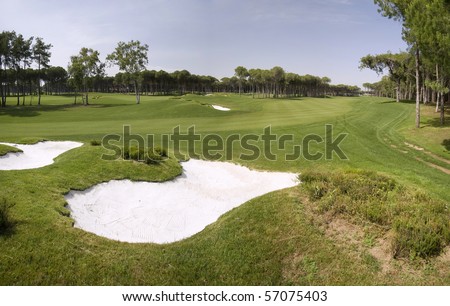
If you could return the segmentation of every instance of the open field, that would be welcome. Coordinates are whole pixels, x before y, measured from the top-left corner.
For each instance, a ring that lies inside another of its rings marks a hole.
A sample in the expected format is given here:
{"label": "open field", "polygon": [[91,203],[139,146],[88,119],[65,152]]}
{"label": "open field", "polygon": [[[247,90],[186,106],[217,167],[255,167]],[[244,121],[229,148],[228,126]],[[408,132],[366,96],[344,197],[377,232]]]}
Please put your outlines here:
{"label": "open field", "polygon": [[[232,153],[233,161],[257,169],[303,173],[320,172],[346,173],[358,169],[375,172],[393,180],[415,199],[425,199],[445,209],[429,212],[434,219],[449,220],[450,163],[450,127],[436,127],[434,114],[427,109],[423,121],[426,125],[419,131],[413,130],[414,104],[396,103],[388,99],[367,97],[347,98],[256,99],[246,96],[228,95],[165,97],[142,97],[140,106],[133,103],[134,96],[97,94],[90,106],[72,105],[72,97],[44,96],[42,106],[10,107],[0,110],[0,142],[30,142],[40,139],[82,141],[85,145],[61,155],[54,164],[41,169],[0,172],[1,197],[14,204],[9,210],[15,225],[0,235],[0,285],[39,284],[86,285],[90,284],[151,285],[277,285],[281,284],[328,285],[352,284],[357,285],[391,284],[450,285],[450,269],[449,247],[426,259],[411,255],[393,259],[389,251],[391,229],[361,218],[357,213],[335,213],[331,210],[319,211],[303,186],[277,191],[252,200],[229,212],[197,235],[179,242],[166,245],[119,243],[74,229],[62,196],[71,189],[82,190],[100,182],[117,179],[160,181],[171,179],[181,173],[181,168],[174,157],[158,165],[143,165],[127,161],[104,161],[99,156],[107,151],[100,146],[91,146],[90,141],[111,133],[121,134],[124,123],[130,126],[133,134],[154,134],[158,140],[161,134],[170,134],[177,125],[184,134],[192,125],[199,134],[215,133],[225,138],[232,134],[249,134],[262,135],[264,128],[270,125],[273,133],[279,136],[289,134],[299,140],[309,134],[325,135],[325,124],[332,124],[335,137],[340,133],[349,133],[340,146],[349,160],[331,159],[285,161],[282,157],[272,161],[260,156],[254,160],[243,160],[238,157],[247,151],[236,146]],[[391,205],[407,205],[395,202],[405,198],[399,190]],[[212,109],[212,104],[232,109],[228,113]],[[281,157],[284,153],[273,142],[271,150]],[[323,152],[323,143],[311,146],[311,151]],[[445,238],[449,230],[447,225],[440,234]],[[287,142],[286,151],[291,152],[293,144]]]}

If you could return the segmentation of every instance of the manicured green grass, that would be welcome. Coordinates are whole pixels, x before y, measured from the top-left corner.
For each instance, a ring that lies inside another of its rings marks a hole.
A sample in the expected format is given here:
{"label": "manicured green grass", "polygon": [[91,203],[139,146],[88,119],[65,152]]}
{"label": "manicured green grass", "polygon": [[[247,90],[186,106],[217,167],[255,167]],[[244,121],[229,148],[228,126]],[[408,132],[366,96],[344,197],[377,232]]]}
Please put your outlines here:
{"label": "manicured green grass", "polygon": [[[134,105],[134,96],[94,94],[101,97],[88,106],[74,105],[71,97],[45,96],[40,106],[0,109],[0,141],[14,142],[41,139],[83,141],[85,145],[61,155],[54,164],[40,169],[0,172],[0,196],[15,205],[8,210],[14,229],[0,235],[0,285],[26,284],[99,285],[109,284],[124,285],[252,285],[307,284],[320,285],[357,284],[363,285],[386,284],[449,285],[450,279],[448,259],[432,256],[427,259],[392,259],[388,265],[370,252],[385,233],[372,224],[358,223],[365,238],[344,243],[339,235],[330,234],[326,227],[329,221],[312,209],[305,191],[299,187],[271,193],[253,200],[227,213],[200,233],[180,242],[166,245],[119,243],[74,228],[62,196],[71,189],[85,189],[99,182],[122,178],[156,181],[168,180],[180,174],[182,169],[173,157],[161,163],[148,165],[125,160],[107,161],[100,158],[107,149],[91,145],[91,140],[100,140],[108,133],[121,133],[124,124],[130,125],[132,133],[155,134],[158,141],[161,134],[172,132],[179,125],[183,134],[192,126],[202,135],[215,133],[225,138],[232,134],[261,134],[269,124],[276,135],[292,134],[298,145],[307,134],[325,135],[325,124],[333,124],[335,137],[340,133],[349,133],[341,146],[349,160],[340,160],[335,154],[333,160],[308,161],[303,158],[289,162],[282,159],[284,152],[271,143],[271,149],[279,158],[274,162],[261,156],[252,162],[238,158],[245,150],[235,146],[232,153],[233,161],[258,169],[300,172],[315,170],[334,172],[361,169],[383,174],[409,190],[426,194],[433,201],[450,202],[449,175],[418,160],[431,157],[407,146],[404,142],[421,143],[412,138],[420,134],[409,128],[414,123],[414,105],[379,98],[273,99],[253,99],[247,96],[229,95],[166,97],[142,97],[140,105]],[[445,146],[435,143],[429,146],[424,142],[427,150],[445,157]],[[210,104],[231,108],[230,112],[215,111]],[[323,144],[313,144],[311,152],[324,152]],[[344,214],[344,219],[356,221],[352,214]],[[293,144],[287,142],[286,150],[291,153]]]}

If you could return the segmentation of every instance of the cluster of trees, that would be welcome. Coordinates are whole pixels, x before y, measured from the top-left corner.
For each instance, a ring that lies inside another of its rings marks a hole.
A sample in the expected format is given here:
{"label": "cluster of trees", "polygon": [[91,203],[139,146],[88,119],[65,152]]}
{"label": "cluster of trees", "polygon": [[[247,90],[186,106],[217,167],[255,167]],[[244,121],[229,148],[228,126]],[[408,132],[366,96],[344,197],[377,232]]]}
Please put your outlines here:
{"label": "cluster of trees", "polygon": [[231,78],[224,78],[221,80],[227,91],[232,91],[236,92],[236,87],[238,93],[250,93],[254,96],[274,97],[276,98],[281,96],[292,97],[297,97],[301,96],[308,97],[316,97],[330,95],[342,95],[351,96],[360,94],[360,88],[356,86],[340,85],[330,85],[331,79],[327,77],[321,77],[309,75],[302,76],[294,73],[286,72],[283,68],[276,66],[269,70],[261,69],[247,69],[242,66],[238,66],[235,70],[235,76]]}
{"label": "cluster of trees", "polygon": [[379,12],[384,16],[402,22],[403,28],[403,38],[408,44],[409,48],[408,52],[402,52],[395,54],[389,53],[374,55],[367,55],[361,59],[360,67],[372,69],[378,73],[388,72],[388,76],[377,83],[371,84],[367,83],[363,86],[373,94],[387,96],[395,96],[397,100],[404,99],[416,99],[416,127],[420,127],[420,103],[436,103],[436,111],[440,111],[440,119],[442,126],[445,122],[445,103],[449,98],[450,74],[450,16],[450,0],[373,0],[379,7]]}
{"label": "cluster of trees", "polygon": [[[32,83],[36,83],[38,88],[38,104],[40,104],[41,92],[41,81],[43,78],[42,68],[48,68],[48,64],[51,56],[50,49],[52,44],[45,44],[42,38],[32,38],[25,39],[22,34],[16,34],[15,32],[3,31],[0,35],[0,85],[1,105],[3,108],[6,104],[6,97],[8,94],[8,80],[14,80],[15,86],[15,90],[17,97],[17,106],[20,102],[20,92],[24,96],[27,89]],[[32,63],[36,63],[38,69],[34,70],[29,70]]]}
{"label": "cluster of trees", "polygon": [[[331,85],[331,78],[308,75],[303,76],[293,73],[286,72],[282,67],[274,67],[270,69],[250,69],[240,66],[235,69],[235,75],[231,77],[226,77],[219,80],[211,76],[195,75],[186,70],[177,71],[170,73],[163,70],[158,71],[145,69],[148,62],[148,45],[142,45],[139,41],[119,42],[113,52],[107,55],[105,61],[101,61],[99,52],[90,48],[81,48],[78,54],[71,56],[67,70],[61,67],[49,67],[51,44],[45,44],[41,38],[32,38],[26,39],[20,34],[5,31],[0,34],[0,61],[1,105],[6,106],[6,96],[17,95],[17,106],[22,96],[22,104],[25,105],[25,96],[38,95],[38,106],[41,102],[41,92],[48,94],[73,92],[77,104],[77,96],[81,93],[82,101],[85,105],[89,104],[89,92],[110,92],[129,93],[134,92],[137,104],[140,104],[140,94],[164,95],[171,94],[223,92],[229,92],[250,94],[254,97],[297,97],[301,96],[314,97],[330,95],[352,96],[360,94],[360,90],[357,86],[339,85]],[[120,72],[113,77],[105,75],[105,67],[113,65],[118,66]]]}

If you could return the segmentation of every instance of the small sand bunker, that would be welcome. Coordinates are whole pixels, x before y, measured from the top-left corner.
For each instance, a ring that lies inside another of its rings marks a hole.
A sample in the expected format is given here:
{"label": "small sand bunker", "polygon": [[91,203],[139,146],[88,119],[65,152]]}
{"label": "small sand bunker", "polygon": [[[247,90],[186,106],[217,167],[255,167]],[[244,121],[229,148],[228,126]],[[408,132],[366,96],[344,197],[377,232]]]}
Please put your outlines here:
{"label": "small sand bunker", "polygon": [[231,163],[191,160],[183,163],[183,175],[171,181],[161,183],[141,182],[132,182],[128,180],[116,180],[96,185],[84,191],[71,191],[66,196],[71,215],[75,222],[74,226],[104,237],[125,242],[146,243],[170,243],[189,237],[201,231],[208,225],[216,221],[221,215],[251,199],[269,192],[298,185],[297,174],[287,173],[254,171]]}
{"label": "small sand bunker", "polygon": [[213,108],[217,110],[224,111],[230,111],[231,109],[224,107],[216,105],[212,105]]}
{"label": "small sand bunker", "polygon": [[18,170],[40,168],[52,164],[54,159],[61,154],[69,150],[79,147],[84,144],[78,142],[68,141],[45,141],[30,145],[26,145],[9,143],[0,143],[10,146],[15,147],[22,150],[24,152],[16,153],[9,153],[0,157],[0,170]]}

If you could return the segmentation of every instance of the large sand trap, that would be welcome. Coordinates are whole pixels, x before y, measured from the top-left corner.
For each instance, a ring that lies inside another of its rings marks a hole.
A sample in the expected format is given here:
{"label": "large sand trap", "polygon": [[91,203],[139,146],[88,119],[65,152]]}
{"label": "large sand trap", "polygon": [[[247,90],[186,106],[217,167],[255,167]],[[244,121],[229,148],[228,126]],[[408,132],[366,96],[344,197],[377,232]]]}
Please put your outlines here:
{"label": "large sand trap", "polygon": [[121,181],[114,180],[109,182],[96,185],[84,191],[71,191],[66,196],[71,215],[75,221],[75,226],[104,237],[125,242],[140,242],[167,243],[174,242],[193,235],[203,230],[205,226],[214,222],[223,214],[253,198],[275,190],[294,186],[298,183],[296,174],[288,173],[264,172],[254,171],[247,168],[229,163],[194,160],[182,163],[184,170],[183,175],[171,181],[160,183]]}
{"label": "large sand trap", "polygon": [[3,144],[21,149],[24,152],[16,153],[9,153],[0,157],[0,170],[18,170],[39,168],[45,166],[52,164],[54,158],[67,151],[81,146],[83,143],[68,141],[44,141],[46,142],[41,142],[31,145],[27,145],[8,143],[0,143]]}
{"label": "large sand trap", "polygon": [[224,111],[230,111],[231,109],[224,107],[216,105],[212,105],[213,108],[217,110]]}

